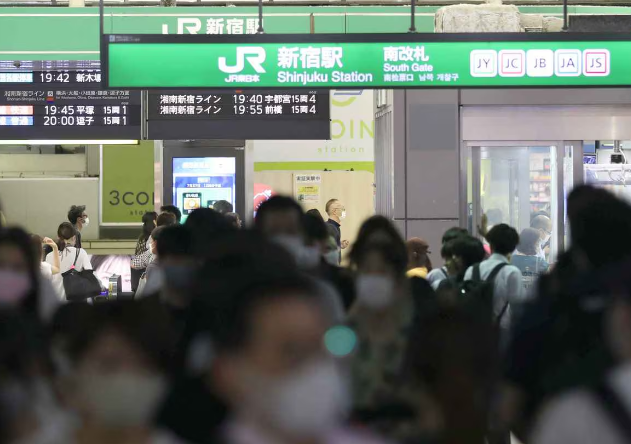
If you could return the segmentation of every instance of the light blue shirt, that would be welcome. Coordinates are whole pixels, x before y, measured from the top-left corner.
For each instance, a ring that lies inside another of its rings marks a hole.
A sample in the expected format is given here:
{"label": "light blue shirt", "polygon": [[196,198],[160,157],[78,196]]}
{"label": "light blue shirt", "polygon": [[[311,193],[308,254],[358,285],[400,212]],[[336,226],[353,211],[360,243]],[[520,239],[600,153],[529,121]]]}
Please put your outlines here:
{"label": "light blue shirt", "polygon": [[440,284],[443,280],[447,279],[447,272],[445,266],[440,268],[436,268],[429,272],[426,279],[433,289],[437,290]]}
{"label": "light blue shirt", "polygon": [[[522,273],[517,267],[510,265],[508,260],[505,256],[497,254],[492,254],[488,259],[480,263],[480,276],[482,280],[486,280],[496,266],[503,263],[508,264],[501,269],[494,280],[494,314],[496,318],[499,317],[505,305],[509,304],[500,321],[500,327],[504,330],[510,329],[511,309],[510,304],[517,304],[525,301],[526,295],[522,281]],[[471,280],[473,273],[473,266],[466,271],[465,280]]]}

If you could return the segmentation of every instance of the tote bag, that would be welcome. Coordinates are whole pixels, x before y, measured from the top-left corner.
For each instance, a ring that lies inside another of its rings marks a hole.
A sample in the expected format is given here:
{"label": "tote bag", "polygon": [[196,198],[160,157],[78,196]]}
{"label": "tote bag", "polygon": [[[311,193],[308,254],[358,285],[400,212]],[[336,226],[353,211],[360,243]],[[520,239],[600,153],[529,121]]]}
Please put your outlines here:
{"label": "tote bag", "polygon": [[90,298],[99,296],[101,292],[101,286],[98,279],[94,275],[92,270],[88,270],[76,271],[76,263],[81,250],[80,248],[76,248],[76,256],[73,264],[70,270],[62,274],[64,287],[66,295],[66,299],[71,302],[85,301]]}

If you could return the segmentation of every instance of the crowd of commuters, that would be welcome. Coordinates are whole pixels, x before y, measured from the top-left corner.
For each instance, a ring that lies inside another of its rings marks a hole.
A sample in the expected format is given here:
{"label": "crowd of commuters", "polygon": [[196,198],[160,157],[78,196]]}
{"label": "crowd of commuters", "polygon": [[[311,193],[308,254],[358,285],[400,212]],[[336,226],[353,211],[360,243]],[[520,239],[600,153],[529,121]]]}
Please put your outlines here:
{"label": "crowd of commuters", "polygon": [[[326,204],[327,221],[316,209],[306,213],[291,197],[274,196],[260,206],[253,227],[244,228],[228,202],[190,213],[183,224],[180,211],[171,205],[146,214],[131,263],[134,299],[66,301],[67,276],[91,269],[87,253],[79,244],[81,230],[89,221],[84,207],[72,207],[68,221],[59,225],[56,241],[29,235],[19,228],[0,227],[0,443],[51,444],[350,444],[369,443],[434,444],[508,444],[516,437],[526,444],[623,444],[631,440],[631,206],[604,190],[581,185],[568,196],[571,247],[554,259],[547,250],[552,228],[548,216],[536,213],[521,234],[494,216],[484,220],[476,234],[460,228],[449,229],[442,238],[440,268],[432,265],[430,243],[420,238],[404,239],[390,220],[378,215],[364,221],[352,246],[342,233],[345,208],[336,198]],[[348,252],[344,267],[340,266],[341,251]]]}

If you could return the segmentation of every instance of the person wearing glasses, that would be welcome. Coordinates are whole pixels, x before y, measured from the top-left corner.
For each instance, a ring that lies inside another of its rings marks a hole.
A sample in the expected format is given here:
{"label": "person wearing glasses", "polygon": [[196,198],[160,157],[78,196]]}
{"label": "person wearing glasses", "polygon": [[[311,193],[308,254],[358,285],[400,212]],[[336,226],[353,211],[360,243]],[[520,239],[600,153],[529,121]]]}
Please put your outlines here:
{"label": "person wearing glasses", "polygon": [[68,218],[69,222],[73,225],[76,230],[76,237],[75,248],[82,248],[81,239],[81,232],[83,228],[88,226],[90,222],[88,215],[86,212],[86,206],[84,205],[77,206],[73,205],[70,209],[68,213]]}

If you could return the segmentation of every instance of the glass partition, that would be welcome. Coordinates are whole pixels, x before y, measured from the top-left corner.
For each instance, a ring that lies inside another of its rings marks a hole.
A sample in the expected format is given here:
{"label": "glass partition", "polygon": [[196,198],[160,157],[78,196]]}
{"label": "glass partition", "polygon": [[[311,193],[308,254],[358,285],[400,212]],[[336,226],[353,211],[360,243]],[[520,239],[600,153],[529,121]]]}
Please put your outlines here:
{"label": "glass partition", "polygon": [[468,150],[467,169],[467,200],[469,218],[468,225],[470,229],[477,226],[483,214],[487,214],[489,227],[503,222],[514,227],[519,233],[528,228],[536,228],[541,234],[541,250],[537,252],[552,264],[566,243],[566,212],[565,203],[567,195],[576,181],[574,172],[576,155],[582,154],[582,144],[577,142],[472,142],[467,145]]}

